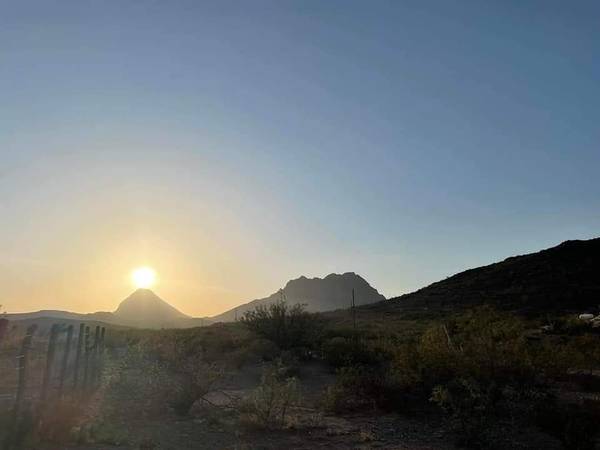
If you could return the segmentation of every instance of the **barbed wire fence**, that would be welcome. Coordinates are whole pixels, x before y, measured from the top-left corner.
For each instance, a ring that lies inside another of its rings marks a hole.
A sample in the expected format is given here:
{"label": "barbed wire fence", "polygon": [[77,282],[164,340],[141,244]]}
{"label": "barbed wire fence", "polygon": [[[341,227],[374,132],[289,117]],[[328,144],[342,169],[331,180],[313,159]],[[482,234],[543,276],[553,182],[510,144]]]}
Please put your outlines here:
{"label": "barbed wire fence", "polygon": [[45,413],[67,401],[79,400],[91,395],[99,387],[104,364],[106,329],[98,325],[94,327],[81,323],[76,331],[74,325],[56,323],[44,332],[36,323],[25,327],[17,326],[5,319],[0,319],[0,444],[4,450],[18,448],[20,441],[25,433],[38,425]]}

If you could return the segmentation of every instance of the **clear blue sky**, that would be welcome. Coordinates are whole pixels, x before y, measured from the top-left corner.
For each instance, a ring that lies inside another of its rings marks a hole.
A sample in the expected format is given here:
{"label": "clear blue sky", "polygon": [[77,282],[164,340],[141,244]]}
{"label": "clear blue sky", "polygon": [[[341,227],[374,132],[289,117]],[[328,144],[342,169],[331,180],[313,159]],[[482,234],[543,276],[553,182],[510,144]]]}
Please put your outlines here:
{"label": "clear blue sky", "polygon": [[[286,280],[300,275],[321,276],[333,271],[357,271],[388,297],[409,291],[466,268],[554,245],[564,240],[600,236],[600,2],[594,1],[188,1],[120,1],[0,1],[0,281],[8,287],[0,301],[11,310],[54,305],[93,311],[95,304],[80,305],[70,298],[109,282],[114,261],[195,268],[184,275],[170,274],[171,296],[185,298],[179,306],[199,315],[217,297],[216,312],[237,301],[269,294]],[[115,248],[136,250],[131,261]],[[127,292],[103,290],[105,298]],[[109,298],[101,306],[110,307],[118,298]]]}

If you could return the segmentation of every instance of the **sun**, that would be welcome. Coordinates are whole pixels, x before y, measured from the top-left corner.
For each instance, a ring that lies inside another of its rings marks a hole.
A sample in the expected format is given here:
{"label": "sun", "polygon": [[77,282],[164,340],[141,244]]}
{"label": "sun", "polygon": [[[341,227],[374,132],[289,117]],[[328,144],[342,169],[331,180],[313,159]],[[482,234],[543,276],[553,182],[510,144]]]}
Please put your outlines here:
{"label": "sun", "polygon": [[131,277],[133,284],[138,288],[142,288],[146,289],[151,287],[155,284],[156,280],[156,271],[149,267],[139,267],[132,272]]}

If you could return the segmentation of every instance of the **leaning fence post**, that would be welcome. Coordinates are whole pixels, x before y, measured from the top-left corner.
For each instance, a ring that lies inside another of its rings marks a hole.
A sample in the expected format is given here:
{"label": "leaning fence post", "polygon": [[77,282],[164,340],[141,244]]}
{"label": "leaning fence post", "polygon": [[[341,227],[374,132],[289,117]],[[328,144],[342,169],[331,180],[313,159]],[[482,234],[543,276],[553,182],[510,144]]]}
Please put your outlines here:
{"label": "leaning fence post", "polygon": [[85,324],[81,323],[79,328],[79,332],[77,345],[75,363],[74,367],[73,382],[73,388],[76,389],[78,384],[79,373],[81,356],[84,339],[84,332]]}
{"label": "leaning fence post", "polygon": [[89,326],[85,326],[84,345],[84,367],[83,388],[87,388],[89,371],[89,350],[90,330]]}
{"label": "leaning fence post", "polygon": [[27,379],[28,354],[31,347],[32,339],[37,328],[36,323],[28,327],[24,338],[23,339],[20,353],[18,356],[18,384],[14,407],[11,427],[5,443],[5,449],[11,449],[14,440],[18,434],[17,429],[18,424],[26,389]]}
{"label": "leaning fence post", "polygon": [[63,395],[64,384],[65,380],[68,366],[69,355],[70,356],[71,343],[73,335],[73,325],[69,325],[67,329],[67,334],[66,343],[63,355],[61,371],[60,374],[58,395],[61,399]]}
{"label": "leaning fence post", "polygon": [[43,378],[41,395],[40,400],[43,404],[47,398],[49,385],[51,380],[52,368],[54,360],[56,343],[57,338],[59,330],[58,324],[54,324],[51,328],[46,360],[46,366]]}

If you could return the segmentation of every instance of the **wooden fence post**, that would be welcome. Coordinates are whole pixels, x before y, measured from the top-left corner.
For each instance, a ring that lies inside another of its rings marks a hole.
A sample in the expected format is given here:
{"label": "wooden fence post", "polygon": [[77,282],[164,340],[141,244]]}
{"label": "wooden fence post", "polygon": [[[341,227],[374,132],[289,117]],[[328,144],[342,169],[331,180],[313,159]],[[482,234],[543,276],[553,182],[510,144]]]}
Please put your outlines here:
{"label": "wooden fence post", "polygon": [[101,377],[104,367],[104,363],[105,341],[105,334],[106,330],[105,327],[102,327],[100,332],[99,351],[99,364],[98,377],[98,381],[100,381]]}
{"label": "wooden fence post", "polygon": [[81,322],[79,329],[78,341],[77,345],[75,363],[74,367],[73,382],[73,389],[77,389],[78,384],[79,373],[80,367],[82,348],[84,343],[84,331],[85,325]]}
{"label": "wooden fence post", "polygon": [[83,384],[83,388],[86,389],[88,384],[89,368],[89,353],[90,348],[89,344],[90,336],[90,330],[89,326],[85,326],[84,347],[84,371]]}
{"label": "wooden fence post", "polygon": [[71,344],[74,329],[73,325],[69,325],[67,329],[67,335],[65,347],[63,355],[61,371],[60,374],[58,395],[61,399],[63,395],[64,384],[67,372],[69,358],[70,354]]}
{"label": "wooden fence post", "polygon": [[94,340],[92,358],[92,370],[91,383],[94,388],[96,386],[99,379],[99,354],[100,332],[100,326],[97,325],[95,328]]}
{"label": "wooden fence post", "polygon": [[56,341],[58,336],[59,330],[59,324],[53,324],[51,328],[46,360],[46,366],[43,378],[42,387],[40,398],[41,403],[44,403],[47,397],[48,393],[49,385],[51,381],[52,370],[54,359],[56,347]]}
{"label": "wooden fence post", "polygon": [[17,356],[18,360],[18,384],[13,413],[12,422],[4,447],[6,449],[10,449],[18,435],[17,429],[19,422],[19,417],[24,399],[26,390],[27,378],[28,356],[34,334],[37,328],[36,323],[28,327],[24,338],[23,339],[20,354]]}
{"label": "wooden fence post", "polygon": [[1,344],[6,334],[7,336],[9,322],[7,319],[1,318],[0,319],[0,344]]}
{"label": "wooden fence post", "polygon": [[101,329],[100,341],[100,345],[101,355],[104,353],[105,345],[105,335],[106,329],[107,328],[103,327]]}

